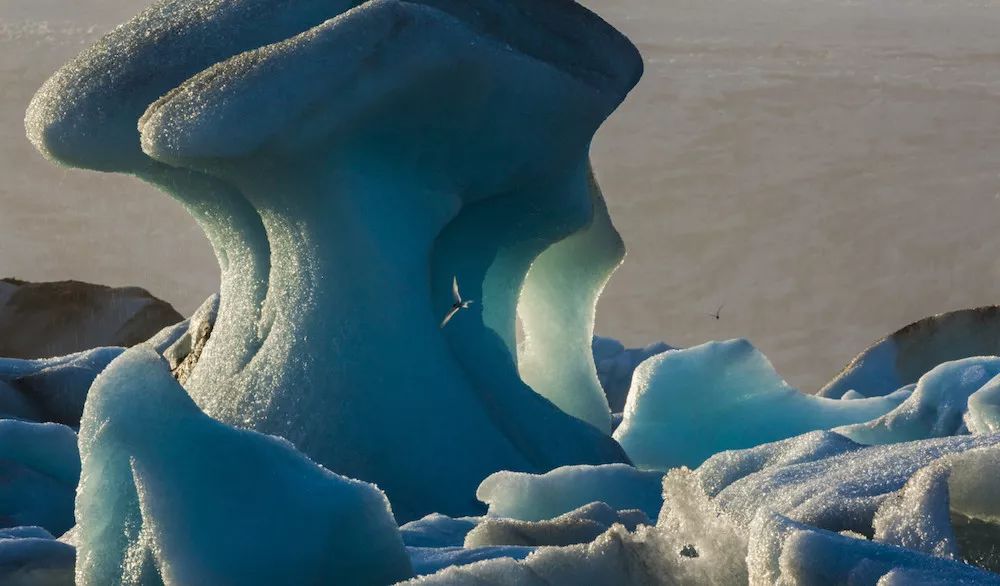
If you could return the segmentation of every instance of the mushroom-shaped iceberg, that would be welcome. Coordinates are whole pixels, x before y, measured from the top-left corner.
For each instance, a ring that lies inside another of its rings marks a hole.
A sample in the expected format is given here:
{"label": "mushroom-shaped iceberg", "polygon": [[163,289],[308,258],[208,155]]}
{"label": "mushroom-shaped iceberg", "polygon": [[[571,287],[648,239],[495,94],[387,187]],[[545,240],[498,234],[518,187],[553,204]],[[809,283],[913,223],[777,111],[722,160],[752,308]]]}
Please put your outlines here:
{"label": "mushroom-shaped iceberg", "polygon": [[[158,3],[87,51],[48,82],[28,110],[27,130],[40,151],[65,164],[132,173],[165,187],[198,217],[217,250],[223,273],[220,308],[211,338],[185,384],[194,401],[215,419],[287,438],[313,459],[339,474],[374,482],[387,492],[401,521],[434,511],[459,516],[481,510],[473,495],[480,480],[500,469],[542,472],[563,465],[627,461],[619,446],[606,435],[610,418],[588,354],[594,301],[623,252],[589,168],[588,153],[592,136],[641,75],[641,59],[626,38],[571,0],[446,0],[294,3],[248,0],[211,4],[176,0]],[[529,387],[520,377],[514,330],[519,301],[526,332],[544,332],[522,356],[536,366],[550,352],[582,383],[570,386],[532,365]],[[474,305],[440,329],[454,276]],[[556,283],[566,275],[589,290],[568,295],[563,305],[547,286],[523,288],[530,268],[533,282]],[[582,318],[561,346],[550,323],[575,320]]]}

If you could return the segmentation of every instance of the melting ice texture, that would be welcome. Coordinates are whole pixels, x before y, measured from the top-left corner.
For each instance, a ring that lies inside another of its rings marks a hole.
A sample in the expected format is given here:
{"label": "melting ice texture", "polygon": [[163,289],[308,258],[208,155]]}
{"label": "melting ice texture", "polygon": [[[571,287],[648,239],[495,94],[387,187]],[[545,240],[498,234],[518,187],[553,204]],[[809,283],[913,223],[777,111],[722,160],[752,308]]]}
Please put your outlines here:
{"label": "melting ice texture", "polygon": [[[631,43],[590,12],[565,0],[219,1],[163,0],[117,29],[56,74],[34,98],[25,121],[30,139],[45,155],[62,164],[135,175],[166,190],[201,223],[219,258],[223,288],[201,316],[127,352],[112,348],[44,364],[7,362],[0,392],[7,417],[79,423],[79,439],[68,426],[7,420],[0,427],[13,449],[12,466],[26,481],[0,483],[18,507],[36,494],[65,505],[79,476],[74,511],[21,507],[14,524],[45,526],[0,534],[0,558],[20,561],[4,578],[23,580],[29,571],[64,581],[73,546],[78,584],[389,583],[414,577],[417,583],[577,584],[774,583],[996,582],[997,561],[976,536],[1000,534],[995,485],[999,463],[997,358],[971,358],[921,370],[915,387],[873,391],[843,382],[831,398],[807,396],[787,386],[759,351],[739,340],[658,353],[637,368],[617,431],[590,352],[594,303],[624,253],[587,159],[592,135],[636,83],[643,65]],[[439,329],[454,277],[475,305]],[[515,319],[522,320],[526,342],[516,346]],[[38,447],[59,457],[33,458]]]}
{"label": "melting ice texture", "polygon": [[[198,219],[216,250],[223,278],[213,334],[184,385],[199,406],[219,421],[285,437],[313,459],[339,473],[378,483],[389,495],[401,521],[436,512],[463,516],[483,511],[472,496],[480,480],[499,469],[542,472],[561,465],[628,461],[609,435],[612,418],[590,355],[594,303],[624,253],[589,167],[588,150],[594,132],[638,80],[643,64],[631,42],[574,2],[476,0],[286,2],[262,0],[211,3],[171,0],[159,2],[97,43],[47,81],[30,106],[26,122],[29,137],[44,154],[61,164],[136,175],[165,189]],[[477,302],[442,329],[437,325],[450,304],[450,284],[456,275],[465,296]],[[520,354],[515,345],[517,310],[528,338]]]}
{"label": "melting ice texture", "polygon": [[[223,425],[204,414],[172,376],[165,360],[149,346],[131,348],[102,373],[91,389],[80,430],[82,473],[76,505],[77,584],[318,584],[332,576],[350,584],[386,584],[412,575],[409,560],[386,496],[372,485],[338,476],[310,461],[285,440]],[[266,555],[247,554],[266,550]]]}
{"label": "melting ice texture", "polygon": [[963,560],[993,569],[996,563],[995,552],[977,558],[978,551],[963,550],[963,528],[951,518],[972,517],[995,530],[998,518],[995,492],[1000,436],[953,437],[873,447],[862,446],[831,432],[815,432],[788,440],[715,456],[694,472],[684,468],[671,471],[663,479],[664,504],[656,526],[640,526],[631,532],[618,525],[592,542],[566,547],[542,547],[522,559],[513,556],[454,567],[414,580],[413,584],[623,584],[740,584],[914,584],[943,583],[1000,584],[1000,577]]}
{"label": "melting ice texture", "polygon": [[[1000,584],[995,544],[1000,531],[995,482],[1000,468],[1000,436],[995,433],[996,357],[962,359],[933,368],[915,384],[874,402],[861,398],[836,400],[802,395],[780,382],[762,355],[742,340],[669,352],[650,359],[639,368],[630,398],[631,416],[653,429],[680,430],[669,439],[648,435],[638,452],[625,446],[638,463],[649,453],[654,469],[682,465],[684,457],[701,464],[696,470],[673,468],[662,479],[662,505],[656,527],[614,527],[592,542],[564,547],[540,547],[526,556],[493,552],[497,559],[457,565],[413,581],[419,584],[531,584],[620,583],[624,575],[633,584],[827,584],[834,583],[885,584],[967,583]],[[508,523],[471,533],[473,546],[479,534],[513,542],[503,529],[509,527],[521,536],[566,535],[572,514],[564,514],[582,500],[616,502],[618,510],[637,506],[659,475],[620,465],[563,468],[544,475],[500,473],[483,482],[478,496],[490,503],[490,515],[542,521]],[[854,417],[873,420],[843,429],[883,430],[879,445],[866,446],[834,431],[802,431],[811,428],[822,429]],[[688,436],[692,419],[714,425],[726,433]],[[685,404],[685,409],[668,410],[653,400]],[[708,393],[710,408],[687,404]],[[739,450],[728,449],[744,442],[755,447]],[[696,443],[708,439],[708,450]]]}

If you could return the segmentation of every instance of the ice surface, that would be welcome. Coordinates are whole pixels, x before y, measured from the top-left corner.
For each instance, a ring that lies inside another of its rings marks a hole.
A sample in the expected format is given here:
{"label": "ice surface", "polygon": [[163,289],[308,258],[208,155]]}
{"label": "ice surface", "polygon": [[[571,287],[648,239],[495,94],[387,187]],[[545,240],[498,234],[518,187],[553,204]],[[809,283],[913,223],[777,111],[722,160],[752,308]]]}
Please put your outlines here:
{"label": "ice surface", "polygon": [[409,547],[432,548],[461,547],[464,543],[465,537],[483,518],[479,517],[452,518],[437,513],[433,513],[423,518],[407,523],[399,528],[405,545]]}
{"label": "ice surface", "polygon": [[746,340],[732,340],[725,342],[711,342],[694,348],[671,351],[646,360],[636,371],[622,423],[613,434],[637,466],[645,469],[664,470],[681,465],[696,466],[714,454],[725,450],[745,448],[817,430],[873,419],[891,410],[903,399],[902,395],[844,401],[806,395],[788,386],[774,370],[769,361]]}
{"label": "ice surface", "polygon": [[654,520],[659,513],[662,502],[661,473],[641,471],[624,464],[612,464],[601,466],[567,466],[539,475],[503,471],[492,475],[484,480],[477,491],[477,498],[488,504],[490,516],[529,521],[552,519],[594,502],[602,502],[619,511],[639,509]]}
{"label": "ice surface", "polygon": [[282,439],[225,426],[203,414],[173,378],[165,361],[151,347],[141,346],[128,351],[95,380],[79,432],[83,469],[76,505],[78,556],[77,583],[100,585],[120,583],[167,584],[247,584],[318,583],[335,578],[345,583],[382,584],[411,576],[409,561],[386,497],[371,485],[337,476],[310,461]]}
{"label": "ice surface", "polygon": [[616,511],[604,503],[597,502],[589,504],[550,520],[540,521],[525,521],[509,519],[486,518],[467,535],[464,544],[466,548],[506,545],[535,546],[556,546],[589,543],[605,532],[614,524],[619,524],[633,532],[638,525],[653,525],[643,511],[636,510],[620,512]]}
{"label": "ice surface", "polygon": [[[518,311],[524,334],[524,341],[518,352],[520,374],[525,382],[564,411],[581,419],[610,434],[611,430],[611,414],[606,396],[596,369],[591,346],[596,304],[605,284],[624,258],[625,248],[620,236],[613,226],[596,180],[592,180],[590,188],[593,194],[593,219],[588,227],[549,247],[533,263],[522,288]],[[578,262],[585,257],[589,262]]]}
{"label": "ice surface", "polygon": [[[899,407],[872,421],[838,428],[836,431],[860,443],[869,444],[879,444],[953,435],[966,432],[964,419],[971,396],[1000,374],[1000,357],[973,357],[942,364],[934,368],[920,378],[913,392]],[[981,426],[987,430],[986,417]],[[977,417],[971,414],[970,419]]]}
{"label": "ice surface", "polygon": [[736,575],[730,572],[733,566],[720,565],[714,557],[689,558],[679,555],[682,545],[652,527],[641,526],[635,533],[630,533],[620,526],[616,526],[590,543],[564,547],[544,547],[537,550],[522,561],[511,559],[497,559],[445,570],[433,575],[418,578],[406,584],[438,585],[480,584],[494,586],[513,584],[528,586],[572,586],[583,584],[598,586],[617,586],[623,584],[654,585],[693,584],[737,584],[746,582],[745,567],[739,564]]}
{"label": "ice surface", "polygon": [[[997,534],[997,440],[993,358],[941,364],[912,389],[894,390],[924,374],[951,350],[975,347],[967,326],[896,335],[841,378],[835,399],[795,391],[745,340],[712,344],[638,360],[668,348],[648,347],[638,354],[596,340],[591,356],[594,302],[622,256],[587,154],[593,134],[637,81],[642,66],[632,45],[598,18],[571,2],[558,0],[162,1],[118,29],[50,79],[33,102],[25,121],[34,144],[49,157],[66,164],[129,173],[170,191],[203,226],[217,253],[223,281],[203,313],[126,353],[97,379],[88,397],[79,437],[83,459],[75,528],[64,543],[25,534],[7,544],[0,534],[0,555],[39,540],[78,547],[77,583],[385,583],[450,566],[422,583],[639,584],[993,580],[961,559],[994,568],[995,555],[970,548],[976,533]],[[57,363],[43,376],[36,366],[4,363],[11,376],[0,379],[0,412],[23,418],[74,422],[97,364]],[[58,451],[15,422],[32,446],[10,442],[13,481],[0,485],[13,510],[30,512],[35,501],[67,502],[62,480],[49,484],[35,477],[78,472],[69,429],[46,427],[61,438]],[[490,511],[487,518],[424,518],[400,531],[382,491],[319,466],[281,439],[258,432],[285,436],[316,461],[337,473],[379,483],[403,520]],[[622,425],[615,433],[639,468],[673,469],[664,476],[618,463],[629,460],[607,433],[632,378]],[[455,277],[474,304],[440,329]],[[516,318],[524,324],[525,345],[515,348]],[[73,519],[16,519],[66,527]],[[456,547],[530,542],[538,547]],[[866,448],[833,428],[869,443],[901,442]]]}
{"label": "ice surface", "polygon": [[50,533],[39,527],[25,526],[0,530],[0,582],[6,586],[69,586],[73,584],[74,574],[75,551],[73,547],[56,540]]}
{"label": "ice surface", "polygon": [[956,558],[958,553],[957,542],[951,525],[948,486],[949,468],[936,463],[920,470],[909,479],[903,489],[885,499],[879,508],[872,522],[875,540],[885,543],[919,551],[938,557]]}
{"label": "ice surface", "polygon": [[73,502],[80,473],[80,466],[76,434],[68,427],[52,423],[42,424],[0,419],[0,526],[6,527],[38,525],[58,536],[74,526]]}
{"label": "ice surface", "polygon": [[894,580],[899,580],[902,574],[909,576],[903,583],[925,584],[928,577],[937,583],[960,584],[1000,584],[1000,577],[960,562],[936,557],[915,551],[847,536],[797,523],[779,515],[762,516],[752,529],[751,541],[756,545],[750,549],[747,562],[751,569],[751,584],[797,584],[818,586],[828,584],[884,584],[881,580],[889,574],[895,572]]}
{"label": "ice surface", "polygon": [[[960,436],[881,446],[865,447],[836,439],[836,434],[817,433],[755,448],[759,455],[766,454],[778,463],[743,477],[722,488],[718,477],[734,474],[727,467],[745,467],[747,462],[735,462],[725,453],[709,461],[697,471],[705,485],[718,492],[715,502],[741,526],[746,527],[760,510],[765,508],[799,521],[832,531],[848,530],[868,535],[872,532],[872,518],[887,495],[900,490],[917,471],[944,455],[997,444],[1000,436]],[[815,456],[801,461],[793,456],[789,465],[781,460],[802,451],[804,443]]]}
{"label": "ice surface", "polygon": [[[574,257],[572,240],[540,260],[539,279],[560,278],[579,268],[585,290],[564,301],[566,316],[592,316],[593,302],[621,251],[590,175],[588,152],[593,133],[639,79],[643,65],[634,47],[619,33],[576,3],[553,1],[453,0],[295,3],[266,0],[210,3],[175,0],[159,2],[59,71],[39,92],[26,118],[29,135],[40,151],[65,164],[132,173],[166,189],[198,219],[215,247],[223,275],[218,320],[185,385],[204,412],[226,423],[284,436],[322,465],[345,475],[375,482],[389,494],[402,521],[437,512],[452,515],[477,514],[474,489],[483,478],[500,469],[542,472],[565,464],[626,462],[624,452],[605,434],[611,426],[589,365],[590,319],[561,339],[542,343],[547,326],[532,318],[537,350],[565,363],[591,384],[574,396],[549,375],[541,374],[539,390],[601,429],[566,414],[521,381],[514,344],[516,311],[528,270],[550,247],[578,233],[577,241],[600,236]],[[465,297],[477,303],[440,329],[455,275]],[[531,286],[523,301],[526,317],[533,303],[554,303]]]}
{"label": "ice surface", "polygon": [[990,434],[1000,432],[1000,377],[995,377],[968,397],[967,410],[964,418],[966,427],[969,432],[976,434]]}
{"label": "ice surface", "polygon": [[613,412],[620,414],[624,409],[635,369],[648,358],[675,349],[662,342],[651,344],[642,348],[632,348],[626,349],[622,343],[611,338],[595,336],[592,342],[593,355],[599,379],[607,397],[610,406]]}
{"label": "ice surface", "polygon": [[62,357],[36,360],[0,359],[0,411],[6,417],[43,422],[55,422],[78,427],[88,391],[95,377],[115,358],[123,352],[123,348],[98,348]]}
{"label": "ice surface", "polygon": [[414,574],[418,576],[433,574],[446,568],[462,566],[486,560],[505,558],[512,560],[522,560],[536,549],[532,547],[514,546],[498,546],[494,547],[472,548],[452,547],[432,548],[410,547],[408,549]]}
{"label": "ice surface", "polygon": [[674,469],[663,480],[664,505],[655,527],[639,527],[632,534],[617,526],[589,544],[561,547],[541,547],[523,560],[494,560],[451,569],[413,581],[418,584],[623,584],[754,584],[799,584],[1000,583],[1000,577],[964,563],[960,528],[952,527],[949,513],[998,520],[994,486],[1000,466],[1000,436],[963,436],[866,448],[832,432],[818,431],[779,442],[716,455],[697,470]]}

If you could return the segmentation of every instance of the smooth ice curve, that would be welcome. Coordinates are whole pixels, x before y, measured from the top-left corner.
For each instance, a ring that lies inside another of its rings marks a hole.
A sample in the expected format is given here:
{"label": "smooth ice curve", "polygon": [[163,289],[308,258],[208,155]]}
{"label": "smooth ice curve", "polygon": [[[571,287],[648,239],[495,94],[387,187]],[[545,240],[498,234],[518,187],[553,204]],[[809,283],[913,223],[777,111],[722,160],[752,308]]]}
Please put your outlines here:
{"label": "smooth ice curve", "polygon": [[[134,174],[165,189],[198,219],[216,250],[222,274],[219,310],[212,334],[184,385],[201,409],[220,421],[285,437],[316,461],[345,476],[379,483],[403,522],[435,511],[458,516],[482,511],[474,496],[479,481],[499,469],[541,472],[563,465],[623,462],[628,458],[609,436],[610,416],[589,351],[595,299],[623,252],[591,173],[587,154],[593,133],[639,79],[643,64],[632,43],[589,11],[567,0],[455,0],[342,2],[255,0],[222,3],[170,0],[157,3],[100,41],[48,80],[31,104],[26,121],[29,136],[42,153],[63,164]],[[454,276],[476,304],[440,330]],[[562,301],[545,288],[570,275],[585,290]],[[518,356],[514,328],[519,305],[533,344]],[[544,323],[548,315],[583,324],[560,336]],[[538,364],[560,364],[574,373],[573,385]],[[577,234],[593,234],[552,254],[546,252]]]}

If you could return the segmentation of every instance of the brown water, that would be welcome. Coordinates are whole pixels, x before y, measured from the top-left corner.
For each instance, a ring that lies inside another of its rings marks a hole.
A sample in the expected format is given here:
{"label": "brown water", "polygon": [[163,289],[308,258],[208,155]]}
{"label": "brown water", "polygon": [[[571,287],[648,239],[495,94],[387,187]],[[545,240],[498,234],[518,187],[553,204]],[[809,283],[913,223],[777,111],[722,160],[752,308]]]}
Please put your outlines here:
{"label": "brown water", "polygon": [[[816,389],[866,344],[911,321],[941,311],[995,302],[1000,198],[1000,3],[988,1],[705,0],[676,2],[658,0],[586,2],[633,38],[646,56],[647,72],[641,85],[597,137],[593,155],[611,210],[631,252],[605,294],[598,316],[599,332],[636,344],[662,339],[676,346],[738,336],[753,339],[793,385]],[[141,285],[189,312],[216,287],[217,271],[205,238],[184,212],[167,198],[131,178],[61,170],[42,160],[23,139],[22,112],[35,89],[52,71],[113,25],[139,10],[143,3],[120,0],[0,0],[0,274],[35,280],[76,278],[116,285]],[[720,321],[706,316],[724,303]]]}

